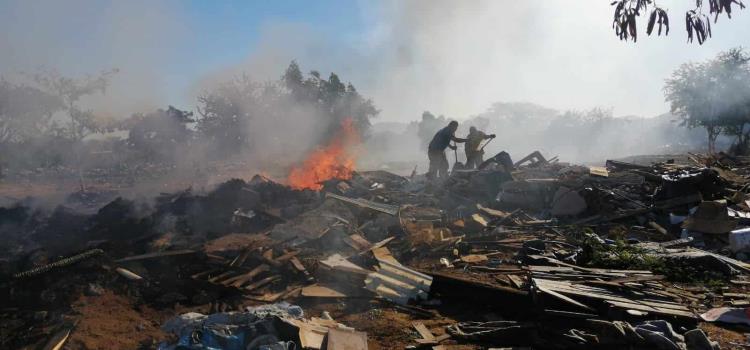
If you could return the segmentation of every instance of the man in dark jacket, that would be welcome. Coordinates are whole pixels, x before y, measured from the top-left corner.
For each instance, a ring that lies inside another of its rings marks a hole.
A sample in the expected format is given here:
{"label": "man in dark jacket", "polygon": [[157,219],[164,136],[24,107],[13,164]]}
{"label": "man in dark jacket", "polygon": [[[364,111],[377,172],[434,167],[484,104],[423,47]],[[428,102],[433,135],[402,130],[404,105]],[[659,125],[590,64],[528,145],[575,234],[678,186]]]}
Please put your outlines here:
{"label": "man in dark jacket", "polygon": [[488,135],[472,126],[467,137],[467,141],[464,148],[467,160],[466,169],[473,169],[478,167],[484,161],[483,158],[484,153],[483,149],[480,149],[480,144],[485,140],[495,138],[495,134]]}
{"label": "man in dark jacket", "polygon": [[427,176],[432,179],[437,178],[442,178],[447,177],[449,166],[445,153],[445,148],[450,148],[456,151],[456,146],[449,143],[452,141],[458,143],[466,142],[466,139],[463,139],[455,137],[455,133],[458,127],[458,122],[452,120],[446,127],[438,131],[430,142],[428,149],[428,157],[430,162],[429,169]]}

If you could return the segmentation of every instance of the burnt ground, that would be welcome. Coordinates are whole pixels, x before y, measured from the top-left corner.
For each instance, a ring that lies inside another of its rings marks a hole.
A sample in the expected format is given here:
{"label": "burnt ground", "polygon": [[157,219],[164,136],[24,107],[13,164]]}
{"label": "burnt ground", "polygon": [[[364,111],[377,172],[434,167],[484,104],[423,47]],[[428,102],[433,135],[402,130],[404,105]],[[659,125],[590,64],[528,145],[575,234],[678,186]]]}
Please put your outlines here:
{"label": "burnt ground", "polygon": [[[189,311],[204,313],[235,310],[264,303],[261,299],[310,284],[304,275],[284,265],[271,269],[282,277],[248,295],[191,278],[212,266],[224,266],[248,251],[246,267],[267,261],[266,253],[274,259],[299,251],[299,260],[319,284],[332,281],[318,261],[335,252],[353,256],[352,261],[369,269],[374,262],[372,256],[362,255],[342,237],[355,232],[373,243],[392,236],[396,238],[386,246],[400,262],[414,269],[446,278],[435,284],[431,303],[405,307],[366,294],[341,298],[312,298],[289,292],[279,299],[301,306],[308,317],[319,316],[326,310],[337,322],[367,333],[370,349],[397,349],[415,345],[419,336],[412,324],[421,321],[436,337],[446,333],[446,328],[457,322],[507,320],[535,321],[538,312],[514,292],[528,289],[528,277],[518,269],[526,265],[517,260],[525,242],[537,239],[564,240],[559,228],[532,225],[529,218],[514,218],[504,234],[475,227],[475,222],[450,216],[441,219],[454,237],[468,235],[477,239],[493,240],[500,245],[464,244],[450,238],[448,244],[424,236],[408,224],[396,229],[386,216],[326,199],[315,193],[296,193],[261,178],[245,176],[246,181],[222,183],[225,177],[235,177],[245,171],[231,168],[207,182],[220,184],[216,190],[183,193],[192,183],[142,180],[137,188],[149,188],[153,197],[162,198],[146,210],[137,203],[114,199],[120,194],[133,194],[133,181],[121,182],[93,181],[87,187],[88,196],[70,198],[76,186],[75,180],[54,184],[43,179],[0,184],[0,196],[15,199],[29,197],[64,200],[85,215],[56,209],[50,214],[28,214],[27,223],[34,227],[19,226],[3,248],[7,256],[3,263],[3,279],[15,273],[93,248],[102,249],[103,254],[74,265],[11,284],[0,312],[4,321],[0,330],[10,348],[42,348],[67,325],[75,326],[65,344],[66,349],[149,349],[173,337],[160,329],[166,320]],[[429,208],[456,206],[456,199],[438,189],[437,194],[406,194],[392,191],[399,180],[384,174],[367,175],[366,181],[358,178],[348,182],[349,189],[336,182],[325,187],[329,191],[410,205],[400,213],[426,223],[435,217]],[[729,299],[722,300],[721,293],[748,294],[746,285],[698,281],[684,284],[684,289],[702,289],[708,296],[697,309],[726,305]],[[744,348],[748,327],[699,323],[699,327],[724,348]],[[182,249],[195,250],[195,254],[121,263],[117,259],[152,252],[176,251]],[[485,349],[489,342],[452,338],[440,343],[451,349]],[[623,225],[630,236],[653,241],[670,240],[636,224]],[[622,235],[618,225],[600,225],[593,230],[605,239]],[[290,249],[284,231],[307,235],[307,243]],[[125,267],[147,281],[131,281],[115,272],[115,267]],[[249,222],[233,214],[237,208],[254,209]],[[463,183],[451,184],[468,197],[479,198]],[[465,290],[455,286],[454,278],[466,282]],[[455,265],[449,268],[439,261],[445,257]],[[11,246],[17,239],[23,252]],[[385,189],[370,186],[375,183],[386,184]],[[473,261],[472,256],[485,256],[485,260]],[[487,197],[470,201],[487,203]],[[350,283],[334,280],[334,285]]]}

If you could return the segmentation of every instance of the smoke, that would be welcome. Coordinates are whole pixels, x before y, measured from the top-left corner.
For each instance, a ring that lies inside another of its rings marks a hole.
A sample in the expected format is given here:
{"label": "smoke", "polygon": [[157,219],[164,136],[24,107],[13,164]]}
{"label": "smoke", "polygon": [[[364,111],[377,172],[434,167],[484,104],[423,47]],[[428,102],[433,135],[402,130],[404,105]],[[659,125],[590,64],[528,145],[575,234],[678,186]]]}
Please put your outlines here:
{"label": "smoke", "polygon": [[459,120],[482,112],[496,101],[527,101],[539,103],[558,109],[587,109],[597,106],[613,107],[616,115],[656,116],[668,110],[661,91],[665,80],[682,62],[707,60],[720,51],[739,46],[750,46],[745,30],[750,24],[748,10],[737,12],[732,20],[722,17],[713,26],[715,36],[702,46],[687,43],[681,18],[693,4],[678,0],[659,1],[659,5],[669,10],[672,26],[669,37],[647,37],[641,22],[641,36],[637,43],[619,41],[611,28],[613,8],[605,1],[590,0],[574,1],[559,0],[514,2],[483,0],[476,1],[416,0],[360,3],[363,26],[358,32],[334,35],[303,24],[279,21],[263,24],[259,41],[245,61],[221,72],[247,71],[259,76],[277,71],[293,58],[323,72],[334,71],[352,81],[364,94],[373,98],[382,110],[381,121],[416,121],[424,110],[433,110]]}
{"label": "smoke", "polygon": [[[277,80],[290,61],[297,59],[305,72],[316,68],[324,78],[334,71],[346,82],[352,82],[363,96],[372,97],[381,112],[376,121],[406,123],[419,119],[425,109],[462,122],[481,114],[498,101],[530,101],[558,110],[587,110],[599,106],[612,109],[615,116],[634,115],[653,117],[667,111],[662,92],[664,80],[683,62],[705,60],[730,47],[750,45],[746,30],[750,24],[750,10],[738,11],[730,21],[723,16],[713,27],[714,37],[702,46],[687,43],[680,19],[691,4],[681,0],[662,0],[659,5],[669,10],[673,26],[669,37],[646,37],[641,23],[641,37],[637,43],[619,41],[611,28],[612,9],[608,2],[599,0],[471,1],[432,0],[357,2],[359,12],[344,15],[357,18],[355,26],[322,27],[302,17],[267,16],[252,26],[254,35],[237,39],[205,16],[196,16],[184,2],[170,1],[153,2],[144,0],[99,2],[76,0],[63,2],[47,1],[11,1],[0,4],[0,60],[0,75],[9,76],[46,67],[74,77],[115,68],[120,69],[106,94],[95,96],[84,101],[97,113],[120,117],[171,106],[196,111],[198,96],[243,73],[256,82]],[[293,162],[301,160],[325,131],[316,112],[304,106],[292,105],[269,118],[257,119],[247,125],[254,152],[245,156],[249,160]],[[412,134],[392,132],[390,138],[378,133],[368,155],[381,151],[378,159],[394,158],[406,161],[422,155]],[[517,141],[519,152],[536,148],[529,137]],[[206,157],[208,150],[182,163],[191,164]],[[515,135],[534,131],[521,124]],[[489,123],[487,132],[501,133]],[[511,147],[498,141],[493,147]],[[234,22],[242,18],[226,16]]]}
{"label": "smoke", "polygon": [[0,4],[0,53],[0,75],[12,78],[34,73],[40,69],[58,71],[65,76],[80,77],[117,68],[121,72],[115,75],[106,94],[87,99],[85,104],[100,114],[116,117],[126,117],[133,113],[151,111],[158,107],[164,107],[175,94],[167,84],[169,75],[187,52],[180,52],[188,42],[189,37],[180,10],[179,2],[138,0],[130,1],[98,1],[73,0],[69,1],[11,1]]}
{"label": "smoke", "polygon": [[[669,10],[673,25],[670,37],[641,37],[637,44],[618,41],[611,29],[611,7],[607,1],[589,0],[576,1],[556,0],[514,2],[483,0],[462,2],[438,0],[359,2],[359,13],[347,14],[359,18],[359,27],[346,27],[347,33],[321,29],[303,19],[267,18],[256,25],[257,40],[233,42],[223,39],[222,32],[211,33],[210,25],[195,24],[184,3],[173,1],[150,2],[146,0],[101,2],[77,0],[63,2],[47,1],[10,1],[0,5],[0,49],[3,53],[0,74],[7,75],[43,66],[58,69],[65,75],[83,75],[117,67],[121,70],[105,97],[90,102],[99,109],[119,115],[151,110],[171,104],[184,108],[194,108],[194,98],[208,84],[245,71],[258,81],[273,79],[293,58],[324,73],[336,71],[377,102],[383,121],[417,120],[423,110],[433,110],[458,119],[482,112],[496,101],[532,101],[560,109],[586,109],[595,106],[614,107],[615,114],[653,116],[666,111],[661,88],[672,70],[685,61],[709,59],[718,51],[737,46],[750,46],[746,31],[750,23],[747,11],[738,11],[731,21],[722,16],[714,27],[714,37],[702,46],[687,43],[681,17],[691,4],[680,0],[665,0],[658,3]],[[239,53],[247,52],[247,58],[232,62],[232,58],[216,59],[214,55],[227,55],[192,46],[191,38],[211,37]]]}
{"label": "smoke", "polygon": [[746,30],[750,25],[750,14],[747,10],[737,12],[730,21],[724,15],[714,26],[714,37],[702,46],[686,43],[686,34],[681,20],[692,3],[680,0],[659,1],[659,5],[669,9],[672,25],[669,37],[646,37],[643,29],[637,43],[618,41],[611,28],[612,8],[607,1],[588,0],[580,1],[553,0],[537,1],[439,1],[392,1],[375,8],[377,34],[370,40],[378,69],[371,75],[379,78],[367,87],[383,109],[384,118],[391,120],[417,119],[423,110],[437,111],[458,119],[482,112],[495,101],[530,101],[561,109],[587,109],[597,106],[613,107],[616,115],[656,116],[668,110],[662,94],[663,81],[683,62],[711,58],[719,51],[733,47],[750,45]]}

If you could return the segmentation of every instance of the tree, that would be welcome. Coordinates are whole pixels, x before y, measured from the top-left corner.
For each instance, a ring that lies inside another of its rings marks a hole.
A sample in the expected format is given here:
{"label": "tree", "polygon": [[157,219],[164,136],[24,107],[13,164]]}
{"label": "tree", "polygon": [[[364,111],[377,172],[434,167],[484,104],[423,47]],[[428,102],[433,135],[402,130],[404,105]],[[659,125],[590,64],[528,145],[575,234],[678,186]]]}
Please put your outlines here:
{"label": "tree", "polygon": [[[646,31],[648,35],[652,34],[657,23],[658,25],[658,35],[662,35],[662,29],[665,35],[669,35],[669,27],[670,23],[668,14],[666,10],[657,6],[655,0],[615,0],[611,4],[615,8],[614,13],[613,28],[617,36],[622,40],[629,40],[637,41],[637,18],[651,9]],[[718,20],[719,14],[726,13],[730,19],[735,4],[740,10],[746,7],[741,0],[707,0],[708,14],[705,14],[704,0],[695,0],[695,7],[686,11],[685,20],[686,30],[688,37],[688,42],[693,42],[694,36],[700,45],[712,35],[709,14],[714,16],[714,23]]]}
{"label": "tree", "polygon": [[15,84],[0,78],[0,145],[11,143],[21,143],[31,138],[46,134],[54,129],[52,118],[54,114],[63,108],[62,101],[57,97],[31,86]]}
{"label": "tree", "polygon": [[247,131],[249,122],[253,115],[254,106],[259,105],[258,94],[261,85],[251,80],[249,76],[243,74],[242,76],[221,84],[215,89],[207,92],[197,98],[200,104],[197,108],[199,116],[197,126],[198,131],[202,136],[216,147],[216,151],[225,154],[234,154],[242,151],[249,141]]}
{"label": "tree", "polygon": [[715,152],[715,140],[723,132],[737,137],[736,143],[738,147],[746,149],[748,141],[750,130],[745,130],[747,124],[750,120],[750,73],[750,56],[741,49],[737,48],[719,54],[716,58],[702,63],[686,63],[679,67],[666,82],[664,89],[666,99],[670,104],[671,112],[675,114],[681,118],[681,124],[690,128],[701,127],[706,129],[708,137],[708,148],[711,153]]}
{"label": "tree", "polygon": [[[291,144],[300,144],[299,140],[289,139],[289,130],[268,130],[275,128],[288,128],[290,124],[314,125],[315,131],[306,129],[313,138],[310,142],[318,145],[326,144],[340,130],[343,120],[351,118],[360,136],[367,136],[371,125],[370,119],[376,117],[379,112],[372,101],[362,96],[351,83],[344,83],[336,73],[330,73],[328,79],[323,79],[318,71],[312,71],[305,77],[296,61],[292,61],[279,80],[260,83],[254,81],[246,75],[221,84],[214,88],[203,93],[199,98],[197,129],[199,133],[213,144],[224,154],[231,154],[252,147],[255,142],[268,148],[270,142],[277,149],[296,149]],[[288,120],[292,118],[311,118],[306,121]],[[252,128],[263,128],[262,133]]]}
{"label": "tree", "polygon": [[79,102],[82,97],[99,93],[104,94],[112,76],[118,72],[117,68],[110,71],[105,71],[96,76],[88,76],[77,79],[63,76],[55,71],[42,71],[38,72],[32,76],[33,80],[43,88],[46,92],[55,96],[62,101],[63,109],[67,114],[69,119],[67,128],[68,136],[77,141],[81,141],[87,136],[93,133],[108,131],[112,131],[112,125],[97,119],[91,110],[84,110],[79,106]]}
{"label": "tree", "polygon": [[360,132],[361,136],[368,137],[371,126],[370,120],[378,115],[381,112],[376,107],[371,99],[365,98],[361,96],[354,86],[350,83],[348,83],[344,94],[339,103],[339,115],[348,116],[354,120],[354,124]]}
{"label": "tree", "polygon": [[288,67],[282,77],[282,81],[284,85],[297,100],[308,100],[307,92],[304,84],[303,75],[299,66],[295,60],[293,60]]}
{"label": "tree", "polygon": [[718,55],[712,67],[713,75],[722,82],[723,88],[721,95],[724,101],[724,107],[718,111],[718,119],[722,120],[722,132],[735,138],[732,151],[738,154],[748,154],[750,139],[750,130],[747,126],[750,121],[750,54],[740,49],[733,49]]}
{"label": "tree", "polygon": [[161,109],[148,114],[136,114],[122,123],[121,128],[128,131],[128,137],[126,143],[129,147],[137,152],[140,157],[153,161],[172,161],[180,147],[187,147],[192,138],[192,130],[187,125],[194,122],[192,112],[184,111],[169,105],[167,110]]}
{"label": "tree", "polygon": [[380,111],[376,108],[372,100],[362,97],[351,82],[344,84],[338,75],[332,72],[327,80],[322,78],[319,72],[314,70],[309,73],[309,77],[305,79],[302,74],[299,66],[296,61],[292,61],[286,70],[281,80],[282,84],[290,94],[293,103],[310,107],[319,111],[319,115],[325,117],[326,130],[319,140],[324,143],[337,132],[343,120],[347,118],[353,119],[355,127],[362,136],[367,136],[371,126],[370,119],[377,117]]}

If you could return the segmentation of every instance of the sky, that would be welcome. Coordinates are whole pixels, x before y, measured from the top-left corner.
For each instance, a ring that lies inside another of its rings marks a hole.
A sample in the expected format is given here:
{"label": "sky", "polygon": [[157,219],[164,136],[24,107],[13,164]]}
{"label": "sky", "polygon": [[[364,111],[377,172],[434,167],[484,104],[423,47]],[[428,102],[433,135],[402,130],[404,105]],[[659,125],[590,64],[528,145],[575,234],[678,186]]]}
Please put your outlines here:
{"label": "sky", "polygon": [[702,46],[687,43],[682,19],[692,0],[660,0],[659,5],[668,9],[673,25],[669,37],[645,37],[643,29],[637,43],[619,41],[611,28],[612,10],[608,0],[516,0],[460,1],[439,0],[277,1],[67,0],[0,0],[0,76],[12,77],[39,69],[55,69],[66,75],[81,76],[115,68],[120,69],[105,97],[90,102],[95,110],[118,117],[173,105],[183,109],[195,109],[195,96],[217,82],[245,72],[256,80],[278,79],[291,60],[297,60],[304,71],[336,72],[343,80],[352,82],[362,94],[372,98],[381,110],[380,121],[406,121],[418,119],[424,109],[458,119],[482,112],[496,101],[531,101],[558,109],[613,108],[616,115],[656,116],[669,110],[662,93],[663,80],[683,62],[709,59],[719,52],[737,46],[750,47],[750,10],[736,12],[730,21],[724,15],[714,27],[714,37]]}

